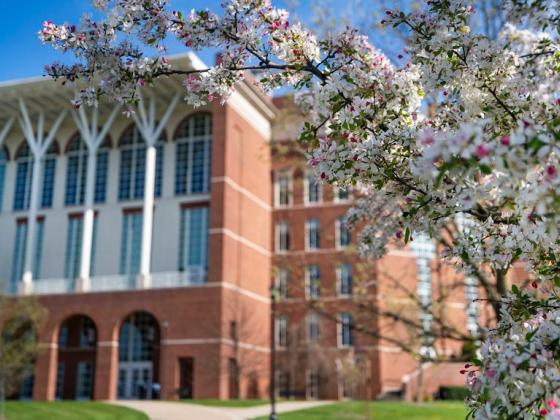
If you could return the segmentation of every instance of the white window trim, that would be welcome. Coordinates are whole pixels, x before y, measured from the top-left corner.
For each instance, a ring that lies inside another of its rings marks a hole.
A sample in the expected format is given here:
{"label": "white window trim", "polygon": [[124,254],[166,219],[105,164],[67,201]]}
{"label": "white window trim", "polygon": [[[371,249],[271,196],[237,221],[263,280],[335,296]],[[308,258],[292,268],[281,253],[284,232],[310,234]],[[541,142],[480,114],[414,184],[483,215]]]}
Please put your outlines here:
{"label": "white window trim", "polygon": [[288,238],[289,236],[289,224],[286,222],[277,222],[275,226],[275,249],[277,253],[285,253],[289,251],[289,242],[288,245],[288,249],[280,249],[280,240],[281,236],[282,226],[286,226],[288,234]]}
{"label": "white window trim", "polygon": [[350,246],[347,245],[342,246],[341,242],[341,230],[342,224],[340,217],[336,219],[335,224],[335,248],[341,250],[346,249]]}
{"label": "white window trim", "polygon": [[[274,206],[277,208],[284,208],[289,207],[293,205],[293,170],[278,170],[280,171],[275,171],[274,176]],[[288,177],[288,204],[280,204],[280,179],[283,175]]]}
{"label": "white window trim", "polygon": [[337,295],[340,297],[349,297],[353,294],[351,293],[342,293],[341,289],[342,283],[342,265],[347,264],[351,266],[349,267],[353,267],[348,263],[342,263],[337,265],[336,272],[336,285]]}
{"label": "white window trim", "polygon": [[309,199],[310,186],[310,182],[309,182],[311,177],[316,178],[313,174],[313,172],[306,171],[304,175],[304,205],[307,206],[312,206],[317,205],[323,202],[323,186],[318,180],[319,184],[319,194],[318,201],[314,202],[310,202]]}
{"label": "white window trim", "polygon": [[[317,296],[311,296],[310,293],[311,286],[310,269],[311,266],[315,266],[318,264],[310,264],[305,267],[305,295],[307,300],[314,300],[319,298],[321,294],[320,291],[320,285],[318,288],[318,292]],[[321,277],[320,269],[319,267],[319,282],[320,280],[320,275]]]}
{"label": "white window trim", "polygon": [[[275,341],[274,341],[276,349],[283,349],[287,348],[288,322],[287,317],[283,316],[278,316],[275,320]],[[280,325],[285,322],[286,334],[286,343],[284,344],[280,344],[280,336],[281,338],[280,330],[281,332]]]}
{"label": "white window trim", "polygon": [[342,329],[343,325],[342,318],[343,313],[338,314],[339,322],[337,322],[337,342],[338,348],[345,349],[352,348],[354,344],[350,345],[347,345],[342,343]]}
{"label": "white window trim", "polygon": [[[315,312],[311,312],[307,314],[306,319],[306,339],[308,343],[315,343],[319,341],[320,335],[320,319],[319,315]],[[313,320],[317,321],[315,323],[317,326],[317,337],[313,338],[311,336],[310,331],[312,322],[311,321]]]}
{"label": "white window trim", "polygon": [[[283,299],[287,298],[288,292],[288,286],[290,273],[288,268],[283,267],[276,269],[275,284],[276,289],[278,292],[278,298]],[[284,288],[281,287],[281,283],[282,273],[286,273],[286,283]],[[281,293],[282,289],[284,290],[284,293]]]}
{"label": "white window trim", "polygon": [[319,243],[320,241],[320,222],[318,219],[312,218],[314,219],[310,219],[306,220],[305,225],[305,247],[306,251],[315,251],[319,249],[320,249],[320,242],[318,247],[311,247],[310,241],[311,237],[310,234],[311,230],[310,227],[311,223],[316,221],[318,226],[317,225],[319,236]]}
{"label": "white window trim", "polygon": [[347,203],[351,202],[353,198],[352,193],[352,189],[349,187],[345,187],[348,191],[348,198],[344,199],[340,199],[339,196],[339,190],[343,188],[335,185],[333,188],[333,201],[336,203]]}
{"label": "white window trim", "polygon": [[[318,373],[316,369],[307,369],[306,372],[306,399],[309,400],[318,400],[319,398],[319,382]],[[315,391],[316,396],[312,396],[310,384],[311,384],[311,377],[313,374],[317,375],[317,382],[316,380],[317,387]]]}

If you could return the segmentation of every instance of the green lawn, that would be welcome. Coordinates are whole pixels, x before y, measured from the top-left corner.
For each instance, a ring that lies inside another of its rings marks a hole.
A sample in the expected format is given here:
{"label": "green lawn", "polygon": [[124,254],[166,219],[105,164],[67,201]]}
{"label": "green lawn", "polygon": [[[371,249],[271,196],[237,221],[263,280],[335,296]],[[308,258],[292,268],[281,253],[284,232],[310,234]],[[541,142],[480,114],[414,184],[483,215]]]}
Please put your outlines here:
{"label": "green lawn", "polygon": [[337,403],[316,408],[286,413],[279,415],[279,420],[359,420],[363,419],[386,420],[398,420],[402,419],[411,420],[464,420],[467,413],[463,402],[444,402],[426,403],[418,405],[402,402],[392,402],[355,402]]}
{"label": "green lawn", "polygon": [[140,412],[126,408],[95,402],[81,402],[71,401],[65,402],[28,402],[10,401],[6,403],[6,415],[8,420],[105,420],[148,420],[147,416]]}
{"label": "green lawn", "polygon": [[235,407],[242,408],[258,406],[262,405],[269,404],[269,400],[261,400],[257,399],[245,400],[230,400],[208,399],[192,399],[190,400],[181,400],[182,402],[201,405],[207,406],[218,407]]}

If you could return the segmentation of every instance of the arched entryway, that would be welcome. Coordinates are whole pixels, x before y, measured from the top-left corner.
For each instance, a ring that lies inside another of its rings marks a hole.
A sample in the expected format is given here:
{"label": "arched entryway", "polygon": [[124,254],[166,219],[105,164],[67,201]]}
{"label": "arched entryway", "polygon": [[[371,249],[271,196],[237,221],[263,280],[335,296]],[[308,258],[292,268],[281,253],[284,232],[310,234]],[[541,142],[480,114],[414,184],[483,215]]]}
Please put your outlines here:
{"label": "arched entryway", "polygon": [[160,333],[158,323],[154,316],[146,312],[135,312],[128,316],[120,327],[119,336],[119,356],[118,387],[117,394],[120,399],[152,399],[159,389],[153,385],[158,383],[159,351]]}
{"label": "arched entryway", "polygon": [[66,319],[60,326],[58,337],[58,359],[56,377],[56,388],[55,395],[56,399],[67,399],[86,400],[93,399],[95,369],[97,346],[97,329],[92,319],[85,315],[75,315]]}

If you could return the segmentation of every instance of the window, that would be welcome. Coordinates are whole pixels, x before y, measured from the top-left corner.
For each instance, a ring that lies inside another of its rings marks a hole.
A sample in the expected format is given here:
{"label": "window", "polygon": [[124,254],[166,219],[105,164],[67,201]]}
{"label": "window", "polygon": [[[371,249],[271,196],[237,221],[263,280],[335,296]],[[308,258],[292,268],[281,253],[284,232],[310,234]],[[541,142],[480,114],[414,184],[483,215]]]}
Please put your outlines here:
{"label": "window", "polygon": [[318,265],[313,264],[306,267],[305,275],[306,295],[307,299],[317,299],[320,294],[320,270]]}
{"label": "window", "polygon": [[415,236],[411,246],[416,258],[418,278],[417,291],[421,308],[420,318],[424,334],[424,346],[431,346],[432,344],[432,292],[431,269],[430,265],[431,259],[435,257],[435,244],[426,234],[419,234]]}
{"label": "window", "polygon": [[[119,190],[118,198],[122,201],[129,200],[142,199],[144,194],[145,171],[146,159],[146,146],[145,142],[136,126],[131,126],[123,135],[120,148]],[[154,194],[156,198],[161,196],[163,172],[163,140],[161,137],[156,144],[156,164],[155,185]]]}
{"label": "window", "polygon": [[62,400],[63,398],[64,383],[65,365],[64,363],[58,363],[57,365],[56,382],[55,399],[58,400]]}
{"label": "window", "polygon": [[311,173],[306,173],[304,181],[304,196],[305,204],[310,204],[317,203],[321,202],[322,198],[322,188],[321,184],[315,175]]}
{"label": "window", "polygon": [[477,300],[479,296],[478,295],[478,283],[476,277],[472,276],[466,276],[465,281],[466,308],[467,316],[467,331],[473,336],[477,336],[479,331],[479,319],[478,304]]}
{"label": "window", "polygon": [[3,195],[4,187],[4,183],[6,166],[8,159],[8,155],[6,150],[4,147],[0,147],[0,212],[2,209]]}
{"label": "window", "polygon": [[306,321],[307,325],[307,340],[310,342],[314,342],[319,339],[320,323],[320,316],[316,312],[312,312],[307,315]]}
{"label": "window", "polygon": [[212,119],[210,114],[198,114],[184,120],[177,129],[176,138],[175,195],[183,195],[209,192],[209,181],[211,170],[211,148],[212,126]]}
{"label": "window", "polygon": [[124,213],[123,218],[121,244],[120,273],[126,275],[130,276],[131,281],[134,281],[135,277],[139,271],[140,265],[140,259],[142,235],[142,221],[143,217],[141,211]]}
{"label": "window", "polygon": [[[65,205],[80,205],[84,204],[86,183],[88,156],[89,152],[87,146],[79,134],[72,138],[68,145],[67,150],[68,157],[66,178],[65,201]],[[94,192],[94,199],[95,203],[104,203],[106,196],[107,174],[108,169],[109,147],[108,139],[98,150],[96,166]]]}
{"label": "window", "polygon": [[186,271],[189,283],[202,283],[206,282],[208,265],[208,207],[198,207],[196,208],[184,208],[181,212],[179,250],[179,271]]}
{"label": "window", "polygon": [[290,235],[289,226],[287,222],[281,222],[276,225],[276,250],[280,252],[283,251],[288,251],[290,247]]}
{"label": "window", "polygon": [[230,322],[230,338],[235,342],[239,341],[238,340],[237,323],[237,321],[233,320],[231,321]]}
{"label": "window", "polygon": [[21,376],[20,391],[20,400],[33,400],[34,377],[34,373],[32,368],[28,368],[23,371]]}
{"label": "window", "polygon": [[79,400],[91,399],[93,395],[93,368],[92,363],[88,362],[78,362],[77,367],[76,399]]}
{"label": "window", "polygon": [[350,296],[352,293],[352,268],[351,264],[345,263],[340,264],[337,270],[338,290],[338,294],[341,296]]}
{"label": "window", "polygon": [[[27,237],[27,220],[19,220],[16,226],[16,233],[14,251],[12,263],[12,271],[10,292],[16,293],[18,284],[22,280],[23,274]],[[33,252],[33,278],[40,278],[40,272],[42,248],[43,236],[43,219],[38,219],[37,222],[35,232],[35,246]]]}
{"label": "window", "polygon": [[336,242],[337,248],[345,248],[349,246],[351,242],[351,235],[347,225],[345,217],[339,217],[336,222]]}
{"label": "window", "polygon": [[[70,217],[68,221],[68,226],[66,247],[65,268],[65,278],[72,279],[78,278],[80,274],[82,244],[83,222],[83,218],[81,215],[78,217]],[[93,272],[94,252],[96,244],[97,219],[94,218],[92,240],[91,260],[90,269],[90,276]]]}
{"label": "window", "polygon": [[306,222],[306,246],[308,250],[315,250],[320,248],[320,223],[318,219],[311,219]]}
{"label": "window", "polygon": [[287,347],[288,341],[288,319],[284,316],[278,316],[275,321],[275,342],[277,348],[283,348]]}
{"label": "window", "polygon": [[81,319],[80,333],[79,342],[79,348],[92,348],[96,346],[97,337],[96,336],[96,329],[95,325],[91,319],[91,318],[84,316]]}
{"label": "window", "polygon": [[319,373],[314,369],[307,371],[306,380],[306,395],[307,399],[315,400],[319,398]]}
{"label": "window", "polygon": [[[13,210],[29,210],[32,183],[33,169],[33,162],[34,158],[27,143],[23,143],[20,147],[16,155],[16,176],[14,192]],[[56,156],[58,152],[58,146],[54,141],[47,151],[42,164],[42,194],[39,198],[41,208],[48,208],[52,207],[54,188],[56,164]]]}
{"label": "window", "polygon": [[291,204],[292,190],[292,176],[291,172],[285,171],[281,172],[275,172],[275,205],[278,207],[284,206],[288,206]]}
{"label": "window", "polygon": [[351,197],[350,196],[350,188],[346,186],[338,186],[334,188],[334,201],[337,202],[342,202],[349,201]]}
{"label": "window", "polygon": [[279,299],[284,299],[288,297],[289,278],[290,274],[289,270],[286,268],[281,268],[277,270],[275,284],[277,291]]}
{"label": "window", "polygon": [[338,328],[339,332],[338,336],[339,336],[338,342],[340,347],[349,347],[353,345],[352,317],[353,316],[349,313],[344,312],[339,315],[339,321]]}

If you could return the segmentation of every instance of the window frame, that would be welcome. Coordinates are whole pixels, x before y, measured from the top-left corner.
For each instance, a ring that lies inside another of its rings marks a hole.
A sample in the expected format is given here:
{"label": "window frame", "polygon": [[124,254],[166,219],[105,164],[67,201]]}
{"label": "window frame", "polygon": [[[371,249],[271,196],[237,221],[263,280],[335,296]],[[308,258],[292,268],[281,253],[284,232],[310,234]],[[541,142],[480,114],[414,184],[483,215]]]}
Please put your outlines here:
{"label": "window frame", "polygon": [[[304,175],[304,205],[307,206],[320,205],[323,201],[323,186],[319,179],[315,176],[313,172],[306,171]],[[318,190],[317,197],[317,201],[311,201],[310,198],[311,186],[312,180],[317,186]]]}

